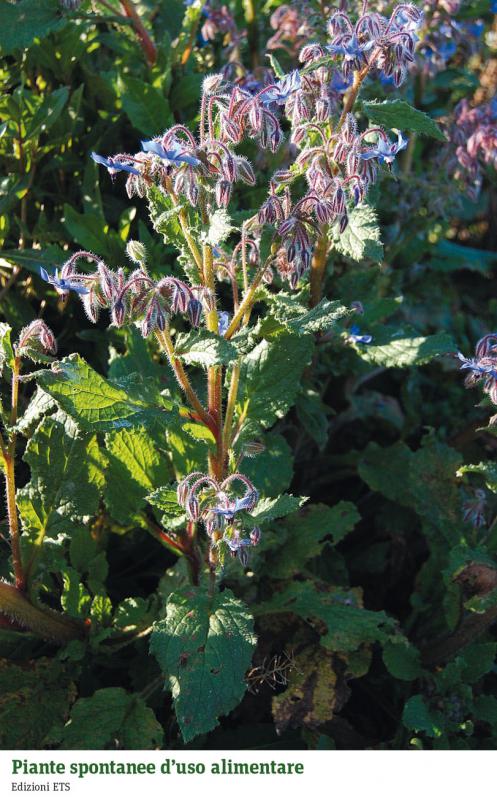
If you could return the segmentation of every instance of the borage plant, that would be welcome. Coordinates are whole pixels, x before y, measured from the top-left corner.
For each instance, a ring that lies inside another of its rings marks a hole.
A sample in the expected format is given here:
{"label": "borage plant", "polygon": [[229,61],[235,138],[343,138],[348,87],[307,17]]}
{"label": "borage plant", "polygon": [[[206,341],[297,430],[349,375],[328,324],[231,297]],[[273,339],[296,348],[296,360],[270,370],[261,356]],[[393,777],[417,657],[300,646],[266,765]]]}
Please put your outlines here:
{"label": "borage plant", "polygon": [[[285,75],[273,57],[273,81],[230,83],[224,74],[209,75],[203,82],[197,135],[180,123],[142,144],[139,152],[92,156],[112,175],[127,173],[126,194],[147,199],[153,227],[178,254],[169,275],[158,274],[141,241],[127,243],[133,270],[114,269],[88,250],[75,252],[54,274],[40,272],[65,304],[74,292],[93,323],[107,309],[112,328],[125,330],[115,342],[126,345],[126,354],[114,351],[108,378],[102,377],[76,354],[52,363],[51,368],[21,376],[23,358],[50,359],[55,353],[55,339],[42,321],[33,322],[11,349],[6,328],[2,328],[5,373],[12,379],[12,404],[5,418],[6,439],[2,444],[16,585],[0,584],[1,609],[8,617],[46,638],[67,643],[67,658],[80,658],[84,646],[116,648],[151,632],[151,648],[168,680],[184,741],[210,730],[241,701],[256,641],[250,609],[226,584],[251,597],[250,582],[264,553],[265,526],[298,510],[306,499],[284,494],[290,450],[278,435],[264,433],[294,404],[302,376],[312,378],[321,342],[362,348],[372,339],[349,322],[362,310],[361,297],[348,304],[322,297],[330,251],[367,257],[380,246],[374,209],[368,203],[375,182],[395,168],[396,156],[408,146],[407,130],[443,138],[435,122],[403,101],[363,104],[371,126],[355,113],[361,87],[369,74],[401,85],[413,60],[422,14],[414,5],[400,4],[386,17],[363,4],[358,15],[347,14],[344,3],[330,18],[326,36],[302,48],[299,67]],[[140,525],[181,559],[163,582],[164,605],[123,602],[115,612],[106,594],[102,534],[107,514],[121,530]],[[272,610],[321,619],[323,646],[338,652],[354,651],[368,625],[367,642],[403,639],[387,615],[365,611],[355,591],[319,594],[310,580],[305,580],[296,603],[283,594]],[[357,520],[352,504],[341,503],[316,520],[314,544],[332,528],[337,542]],[[228,213],[238,185],[267,185],[266,164],[282,153],[259,208]],[[31,482],[16,495],[24,532],[21,542],[15,501],[14,454],[19,433],[33,433],[24,456],[31,468]],[[17,418],[18,383],[35,377],[38,388],[20,423]],[[145,743],[158,741],[141,698],[141,725],[149,728]],[[54,740],[73,747],[74,728],[53,734]],[[47,605],[60,592],[65,616]],[[260,614],[271,611],[270,601],[255,608]],[[84,561],[87,574],[83,583],[77,571]]]}

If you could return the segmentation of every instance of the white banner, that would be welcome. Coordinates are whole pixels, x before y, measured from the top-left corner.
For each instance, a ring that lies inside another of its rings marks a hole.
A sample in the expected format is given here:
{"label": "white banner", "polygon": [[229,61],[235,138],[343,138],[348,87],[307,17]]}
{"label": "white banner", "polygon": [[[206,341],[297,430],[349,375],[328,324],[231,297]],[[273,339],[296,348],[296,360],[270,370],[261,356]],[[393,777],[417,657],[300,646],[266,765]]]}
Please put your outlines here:
{"label": "white banner", "polygon": [[495,756],[494,752],[344,751],[181,751],[0,751],[0,795],[2,799],[34,797],[38,798],[70,796],[72,800],[99,800],[103,797],[117,796],[121,800],[135,800],[141,796],[162,798],[180,792],[183,799],[205,792],[217,800],[264,800],[268,798],[304,798],[303,792],[314,791],[314,800],[337,797],[343,800],[414,800],[449,797],[453,800],[466,800],[495,783]]}

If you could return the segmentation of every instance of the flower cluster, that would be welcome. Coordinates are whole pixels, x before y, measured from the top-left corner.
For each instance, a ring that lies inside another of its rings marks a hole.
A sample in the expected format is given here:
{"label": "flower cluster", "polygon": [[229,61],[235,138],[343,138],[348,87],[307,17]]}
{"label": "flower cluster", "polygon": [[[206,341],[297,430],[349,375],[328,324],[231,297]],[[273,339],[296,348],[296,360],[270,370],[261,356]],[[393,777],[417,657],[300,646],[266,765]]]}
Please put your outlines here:
{"label": "flower cluster", "polygon": [[463,183],[469,196],[476,201],[480,192],[482,183],[482,165],[490,165],[497,169],[497,99],[473,108],[465,98],[455,108],[453,120],[447,131],[453,151],[449,159],[448,166],[449,173],[455,178]]}
{"label": "flower cluster", "polygon": [[[208,290],[203,287],[192,287],[175,277],[167,276],[156,282],[149,276],[142,261],[139,267],[126,277],[123,268],[113,271],[99,258],[90,252],[80,251],[71,256],[53,276],[49,275],[44,268],[40,269],[41,277],[53,286],[64,299],[70,291],[76,292],[81,298],[85,310],[91,322],[96,322],[102,309],[109,309],[113,326],[120,327],[126,323],[135,322],[139,323],[143,337],[147,337],[156,330],[163,331],[171,315],[177,313],[187,315],[192,325],[198,328],[203,310],[207,313],[213,308]],[[93,273],[77,272],[77,262],[82,259],[93,262],[97,265]],[[136,248],[142,249],[139,243],[129,242],[127,253],[133,255]]]}
{"label": "flower cluster", "polygon": [[479,382],[483,381],[483,391],[488,394],[492,402],[497,405],[497,333],[490,333],[479,340],[476,346],[474,358],[467,358],[460,353],[458,355],[461,365],[460,369],[468,372],[464,382],[467,388],[475,386]]}
{"label": "flower cluster", "polygon": [[[178,485],[177,490],[178,503],[185,508],[188,519],[193,522],[203,522],[211,543],[211,556],[224,546],[233,557],[237,556],[244,566],[248,563],[249,548],[257,545],[260,540],[261,533],[258,527],[252,527],[248,535],[244,533],[244,522],[239,518],[240,512],[252,512],[259,500],[259,494],[249,479],[240,473],[233,473],[220,482],[212,477],[196,471],[185,477]],[[232,485],[237,483],[241,484],[245,491],[241,497],[234,493]]]}
{"label": "flower cluster", "polygon": [[331,40],[328,45],[314,44],[305,45],[299,57],[306,64],[330,54],[339,60],[343,77],[346,81],[355,72],[377,70],[383,78],[392,78],[396,86],[400,86],[406,77],[409,65],[413,62],[415,46],[418,40],[416,33],[422,21],[422,12],[413,4],[399,4],[388,17],[376,12],[364,12],[354,23],[345,11],[339,10],[332,15],[328,27]]}

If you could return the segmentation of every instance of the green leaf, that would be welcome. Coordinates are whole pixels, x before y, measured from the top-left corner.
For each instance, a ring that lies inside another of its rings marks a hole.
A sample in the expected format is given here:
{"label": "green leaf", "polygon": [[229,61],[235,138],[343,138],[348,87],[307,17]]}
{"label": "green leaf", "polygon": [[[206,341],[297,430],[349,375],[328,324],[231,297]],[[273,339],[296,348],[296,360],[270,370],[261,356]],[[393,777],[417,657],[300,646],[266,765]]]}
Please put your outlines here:
{"label": "green leaf", "polygon": [[52,32],[64,26],[68,22],[61,17],[58,0],[23,0],[17,3],[9,3],[4,0],[0,6],[0,48],[4,56],[10,54],[16,50],[28,47],[35,38],[42,39]]}
{"label": "green leaf", "polygon": [[27,407],[24,413],[20,418],[16,426],[16,430],[26,436],[28,436],[33,427],[38,423],[40,419],[51,411],[56,408],[55,403],[51,396],[46,393],[38,386]]}
{"label": "green leaf", "polygon": [[173,65],[184,64],[188,59],[188,55],[194,41],[198,27],[202,18],[202,10],[204,6],[202,0],[193,0],[193,2],[185,8],[181,31],[172,48],[172,61]]}
{"label": "green leaf", "polygon": [[123,524],[130,523],[145,506],[147,494],[157,486],[163,484],[171,477],[169,463],[164,453],[160,450],[151,434],[143,428],[129,430],[125,429],[106,433],[106,455],[108,459],[108,478],[104,492],[105,502],[113,518]]}
{"label": "green leaf", "polygon": [[5,367],[11,370],[14,362],[14,354],[11,342],[11,336],[12,328],[6,323],[0,323],[0,377]]}
{"label": "green leaf", "polygon": [[376,214],[373,208],[366,203],[361,203],[349,211],[349,220],[348,225],[344,232],[335,238],[334,245],[338,252],[356,261],[361,261],[365,259],[370,259],[374,261],[381,261],[383,257],[383,246],[381,242],[381,234]]}
{"label": "green leaf", "polygon": [[372,442],[365,449],[358,464],[359,475],[372,490],[379,492],[389,499],[402,505],[412,506],[412,499],[409,492],[408,474],[412,456],[412,451],[401,441],[389,447],[383,448]]}
{"label": "green leaf", "polygon": [[284,78],[285,74],[283,69],[276,58],[273,53],[269,53],[265,55],[268,59],[277,79],[280,80]]}
{"label": "green leaf", "polygon": [[52,370],[39,371],[36,376],[38,383],[57,403],[71,417],[86,431],[109,431],[138,426],[153,419],[166,420],[167,412],[153,406],[135,392],[130,392],[107,380],[97,373],[82,359],[77,355],[72,355],[53,365]]}
{"label": "green leaf", "polygon": [[318,393],[314,389],[306,388],[297,396],[296,403],[296,411],[299,421],[302,425],[305,431],[318,446],[320,450],[323,450],[327,443],[329,434],[329,424],[327,412],[331,412],[330,407],[323,403]]}
{"label": "green leaf", "polygon": [[75,687],[67,670],[58,660],[45,658],[41,658],[31,661],[23,661],[21,665],[10,663],[4,659],[0,659],[0,748],[5,749],[19,749],[24,748],[37,749],[46,746],[49,732],[53,725],[63,724],[75,693]]}
{"label": "green leaf", "polygon": [[241,359],[239,390],[239,397],[245,398],[245,405],[237,410],[246,412],[247,418],[256,421],[264,427],[269,427],[279,418],[283,417],[293,404],[298,390],[302,373],[311,359],[314,344],[312,335],[282,334],[273,343],[263,340],[247,355]]}
{"label": "green leaf", "polygon": [[271,564],[270,573],[274,578],[290,578],[302,569],[305,563],[310,559],[319,555],[323,549],[325,537],[330,537],[335,545],[339,543],[355,526],[361,518],[355,505],[346,501],[342,501],[332,507],[320,504],[306,506],[301,512],[294,514],[286,519],[277,534],[278,544],[276,556]]}
{"label": "green leaf", "polygon": [[245,458],[243,462],[243,472],[254,484],[264,496],[273,496],[283,493],[288,489],[293,477],[293,453],[290,447],[282,435],[272,432],[265,435],[263,439],[265,450],[260,454],[252,458]]}
{"label": "green leaf", "polygon": [[166,513],[167,516],[175,517],[183,515],[184,511],[182,507],[178,503],[176,489],[168,486],[164,486],[156,489],[147,496],[147,501],[153,506]]}
{"label": "green leaf", "polygon": [[205,238],[205,242],[213,247],[217,247],[227,240],[232,231],[236,230],[226,209],[223,208],[217,209],[209,216],[209,227]]}
{"label": "green leaf", "polygon": [[138,695],[129,693],[120,687],[98,689],[91,697],[78,699],[71,710],[70,718],[64,728],[59,731],[58,739],[62,749],[78,750],[83,749],[120,749],[141,750],[161,748],[163,738],[163,731],[153,712]]}
{"label": "green leaf", "polygon": [[363,644],[370,644],[377,641],[385,643],[393,630],[394,622],[383,612],[375,612],[363,609],[354,590],[340,590],[322,591],[311,581],[295,582],[285,589],[275,594],[272,599],[258,606],[257,614],[284,613],[293,613],[313,625],[313,621],[318,620],[326,626],[327,632],[321,636],[321,645],[330,650],[342,652],[350,652],[356,650]]}
{"label": "green leaf", "polygon": [[193,364],[206,367],[223,364],[228,364],[237,358],[237,351],[233,344],[215,333],[204,330],[202,331],[192,331],[187,334],[180,334],[176,337],[175,346],[175,353],[181,360],[188,364]]}
{"label": "green leaf", "polygon": [[464,667],[462,671],[462,680],[471,684],[475,683],[485,675],[493,670],[497,653],[497,643],[493,642],[472,644],[465,647],[458,655],[464,660]]}
{"label": "green leaf", "polygon": [[410,681],[414,680],[420,676],[422,671],[419,650],[406,640],[402,641],[390,641],[385,644],[383,650],[383,660],[388,670],[392,676],[398,679],[406,681]]}
{"label": "green leaf", "polygon": [[396,99],[392,101],[376,102],[363,102],[363,109],[371,121],[388,129],[395,129],[403,131],[411,131],[434,138],[445,143],[446,138],[439,127],[427,114],[416,109],[403,100]]}
{"label": "green leaf", "polygon": [[185,742],[191,741],[195,736],[212,730],[218,723],[219,717],[228,713],[239,703],[246,689],[245,674],[250,664],[256,641],[253,631],[253,620],[246,606],[227,589],[210,597],[205,588],[193,588],[171,594],[167,601],[166,619],[155,624],[150,643],[150,651],[157,659],[161,668],[167,676],[166,688],[171,690],[178,722]]}
{"label": "green leaf", "polygon": [[260,499],[250,516],[251,522],[256,525],[263,525],[275,519],[287,516],[297,510],[308,498],[300,497],[285,494],[275,498],[270,498],[264,497]]}
{"label": "green leaf", "polygon": [[79,435],[75,425],[68,420],[64,423],[57,416],[44,419],[30,440],[24,456],[31,469],[31,481],[17,493],[17,501],[24,529],[33,544],[39,547],[46,535],[52,536],[70,530],[74,521],[81,521],[86,517],[94,515],[97,511],[101,481],[98,444],[94,435]]}
{"label": "green leaf", "polygon": [[119,76],[118,88],[123,108],[133,126],[144,135],[150,137],[157,136],[173,124],[173,119],[169,105],[166,99],[160,91],[150,84],[136,78]]}
{"label": "green leaf", "polygon": [[63,110],[67,102],[69,95],[69,91],[67,87],[63,86],[47,95],[27,125],[26,130],[26,139],[32,139],[47,131],[56,122]]}
{"label": "green leaf", "polygon": [[72,238],[83,247],[91,251],[95,251],[101,254],[108,254],[109,237],[112,235],[104,218],[99,215],[92,213],[78,213],[70,204],[65,203],[63,210],[63,223]]}
{"label": "green leaf", "polygon": [[430,738],[439,738],[442,734],[442,718],[441,714],[431,711],[421,695],[413,695],[407,702],[404,708],[402,719],[405,726],[410,730],[426,733]]}
{"label": "green leaf", "polygon": [[490,491],[497,493],[497,463],[489,461],[487,462],[481,462],[478,464],[465,464],[460,467],[457,472],[457,476],[460,477],[468,473],[473,473],[480,474],[484,477],[485,484]]}
{"label": "green leaf", "polygon": [[408,334],[403,330],[399,330],[392,335],[387,334],[383,337],[386,341],[381,343],[375,339],[373,343],[360,351],[361,359],[376,365],[390,368],[399,367],[417,366],[427,363],[437,357],[449,353],[456,352],[457,348],[451,336],[445,333],[439,333],[427,336]]}
{"label": "green leaf", "polygon": [[276,303],[273,312],[276,319],[284,324],[289,330],[299,334],[316,333],[336,327],[337,322],[353,313],[353,311],[345,306],[339,301],[330,301],[324,298],[313,308],[309,310],[302,306],[295,308],[290,308],[285,304]]}

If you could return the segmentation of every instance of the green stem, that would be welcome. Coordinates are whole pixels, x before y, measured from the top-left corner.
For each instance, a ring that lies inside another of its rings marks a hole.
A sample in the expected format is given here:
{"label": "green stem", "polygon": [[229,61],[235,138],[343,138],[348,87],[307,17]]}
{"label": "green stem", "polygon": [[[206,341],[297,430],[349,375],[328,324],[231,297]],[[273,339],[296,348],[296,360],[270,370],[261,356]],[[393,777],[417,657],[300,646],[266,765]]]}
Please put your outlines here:
{"label": "green stem", "polygon": [[259,268],[255,275],[252,283],[245,294],[225,334],[225,338],[229,340],[237,331],[246,313],[251,311],[254,301],[256,291],[260,284],[264,274],[268,267],[269,259],[267,259],[265,263]]}
{"label": "green stem", "polygon": [[226,409],[223,436],[223,464],[226,464],[227,455],[232,442],[232,432],[234,412],[236,403],[239,383],[240,371],[240,360],[233,365],[231,376]]}

